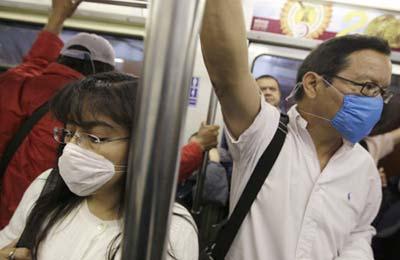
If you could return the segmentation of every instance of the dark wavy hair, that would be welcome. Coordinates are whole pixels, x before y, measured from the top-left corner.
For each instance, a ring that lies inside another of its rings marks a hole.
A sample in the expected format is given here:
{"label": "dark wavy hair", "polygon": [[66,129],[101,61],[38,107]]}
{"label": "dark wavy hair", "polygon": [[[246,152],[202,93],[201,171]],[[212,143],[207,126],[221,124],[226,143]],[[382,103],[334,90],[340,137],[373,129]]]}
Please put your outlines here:
{"label": "dark wavy hair", "polygon": [[[113,119],[114,122],[126,128],[131,132],[133,125],[133,121],[138,79],[129,75],[115,72],[109,72],[90,76],[82,80],[69,84],[65,87],[54,97],[50,103],[50,108],[56,119],[64,123],[72,122],[77,125],[84,123],[82,118],[83,112],[89,112],[95,117],[99,115],[107,116]],[[29,215],[27,220],[25,229],[18,243],[18,247],[25,247],[31,249],[33,260],[37,260],[38,249],[52,228],[67,215],[71,213],[85,198],[80,197],[71,192],[60,175],[57,166],[51,173],[46,182],[44,190]],[[107,257],[110,260],[114,259],[120,247],[119,242],[122,234],[118,234],[112,241],[108,248]],[[120,207],[120,214],[122,215],[123,202],[124,196],[121,196]],[[59,147],[59,157],[62,153],[63,145]]]}

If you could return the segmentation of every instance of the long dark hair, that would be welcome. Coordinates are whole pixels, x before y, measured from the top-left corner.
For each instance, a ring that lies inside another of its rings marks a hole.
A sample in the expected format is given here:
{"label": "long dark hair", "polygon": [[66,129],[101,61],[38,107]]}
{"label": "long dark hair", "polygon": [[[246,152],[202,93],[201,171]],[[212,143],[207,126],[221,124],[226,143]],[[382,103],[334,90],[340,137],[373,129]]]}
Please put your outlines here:
{"label": "long dark hair", "polygon": [[[98,115],[103,115],[112,118],[114,122],[126,128],[131,132],[138,81],[138,79],[125,74],[112,72],[94,75],[68,85],[64,88],[54,97],[50,103],[50,108],[56,119],[64,123],[71,122],[79,126],[83,121],[82,115],[84,111],[90,113],[95,117]],[[61,177],[57,166],[52,172],[46,182],[45,188],[47,184],[51,188],[40,196],[28,217],[24,232],[17,246],[27,247],[31,250],[33,260],[37,260],[38,249],[54,225],[60,221],[80,204],[85,198],[80,197],[70,191]],[[117,243],[120,239],[121,233],[112,240],[108,250],[107,259],[114,259],[120,247]],[[121,196],[120,204],[122,209],[124,196]],[[59,149],[59,156],[62,153],[63,145]]]}

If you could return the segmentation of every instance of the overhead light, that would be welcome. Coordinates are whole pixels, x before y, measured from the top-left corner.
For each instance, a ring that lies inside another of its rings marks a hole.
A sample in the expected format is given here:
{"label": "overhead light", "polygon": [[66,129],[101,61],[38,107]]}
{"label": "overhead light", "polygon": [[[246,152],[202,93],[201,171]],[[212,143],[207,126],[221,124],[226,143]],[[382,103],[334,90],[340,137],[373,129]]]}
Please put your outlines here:
{"label": "overhead light", "polygon": [[124,60],[121,58],[116,58],[114,59],[115,63],[124,63]]}

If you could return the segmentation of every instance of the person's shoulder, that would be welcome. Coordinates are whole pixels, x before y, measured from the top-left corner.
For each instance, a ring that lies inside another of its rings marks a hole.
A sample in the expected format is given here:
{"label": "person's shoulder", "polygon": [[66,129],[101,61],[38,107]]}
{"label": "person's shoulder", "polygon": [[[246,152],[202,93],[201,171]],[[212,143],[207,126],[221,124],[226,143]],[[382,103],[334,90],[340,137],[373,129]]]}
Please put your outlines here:
{"label": "person's shoulder", "polygon": [[42,191],[45,184],[48,178],[52,171],[52,169],[48,169],[42,173],[34,180],[26,191],[27,195],[35,199],[39,196]]}
{"label": "person's shoulder", "polygon": [[[183,206],[180,204],[175,202],[172,209],[172,214],[173,212],[172,219],[173,226],[174,224],[174,223],[186,226],[186,229],[192,229],[196,231],[197,233],[197,227],[195,222],[192,216],[188,210]],[[182,226],[181,226],[181,228],[185,228]]]}
{"label": "person's shoulder", "polygon": [[358,143],[356,143],[353,148],[352,151],[352,155],[353,159],[352,160],[356,161],[361,165],[363,165],[366,170],[365,173],[370,176],[375,177],[378,175],[377,165],[376,165],[374,160],[370,153],[363,147]]}
{"label": "person's shoulder", "polygon": [[173,214],[180,215],[178,216],[190,217],[190,219],[193,219],[190,213],[184,206],[180,204],[175,202],[172,209]]}
{"label": "person's shoulder", "polygon": [[174,259],[198,259],[198,233],[196,224],[193,218],[187,209],[178,203],[174,203],[172,212],[173,212],[171,221],[168,247],[168,251],[175,256]]}
{"label": "person's shoulder", "polygon": [[34,182],[36,182],[40,184],[44,185],[44,181],[45,183],[47,179],[51,173],[53,169],[51,168],[47,170],[42,173],[36,178]]}
{"label": "person's shoulder", "polygon": [[20,66],[15,66],[17,67],[11,68],[2,74],[1,73],[0,80],[1,84],[6,84],[14,87],[19,85],[23,85],[27,79],[29,79],[33,77],[34,76],[20,69]]}
{"label": "person's shoulder", "polygon": [[352,153],[354,157],[358,157],[358,160],[362,160],[365,163],[370,163],[375,164],[372,157],[366,148],[364,148],[361,144],[357,143],[353,145]]}

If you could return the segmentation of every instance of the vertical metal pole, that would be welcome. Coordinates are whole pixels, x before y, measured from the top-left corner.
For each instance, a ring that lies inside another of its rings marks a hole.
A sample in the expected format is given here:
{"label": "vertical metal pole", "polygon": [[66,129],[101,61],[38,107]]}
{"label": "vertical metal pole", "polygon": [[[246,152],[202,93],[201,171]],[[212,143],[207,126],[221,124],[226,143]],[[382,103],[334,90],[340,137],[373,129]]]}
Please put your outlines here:
{"label": "vertical metal pole", "polygon": [[192,77],[193,66],[196,55],[197,48],[200,41],[199,37],[199,33],[202,23],[206,2],[206,0],[198,0],[195,13],[195,18],[193,22],[193,28],[192,32],[191,41],[189,44],[188,54],[189,53],[187,61],[188,66],[186,66],[187,71],[185,73],[186,77],[187,76],[186,80],[190,81]]}
{"label": "vertical metal pole", "polygon": [[[199,172],[197,176],[197,180],[196,185],[197,186],[193,202],[192,210],[192,214],[194,214],[197,219],[201,212],[202,195],[203,193],[207,167],[208,163],[208,156],[209,152],[207,150],[203,155],[203,159],[201,167]],[[211,92],[207,118],[206,124],[214,124],[217,110],[218,99],[213,89]]]}
{"label": "vertical metal pole", "polygon": [[164,258],[165,253],[171,207],[175,197],[177,165],[177,158],[179,153],[180,139],[187,108],[189,78],[193,68],[193,52],[190,47],[199,31],[193,32],[196,12],[197,0],[152,0],[147,27],[144,68],[141,86],[139,90],[133,137],[130,150],[126,192],[125,218],[122,260],[159,260]]}
{"label": "vertical metal pole", "polygon": [[[196,193],[194,197],[192,208],[192,214],[197,218],[201,211],[201,195],[204,188],[205,174],[208,162],[208,150],[203,155],[203,159],[199,173],[197,177],[197,186]],[[207,119],[206,124],[213,124],[215,121],[218,100],[213,89],[211,90],[210,101],[208,111]],[[194,26],[196,30],[200,31],[202,20],[204,13],[206,2],[208,0],[200,0],[198,5],[197,12],[197,19]],[[197,46],[197,40],[192,46],[194,54]]]}

